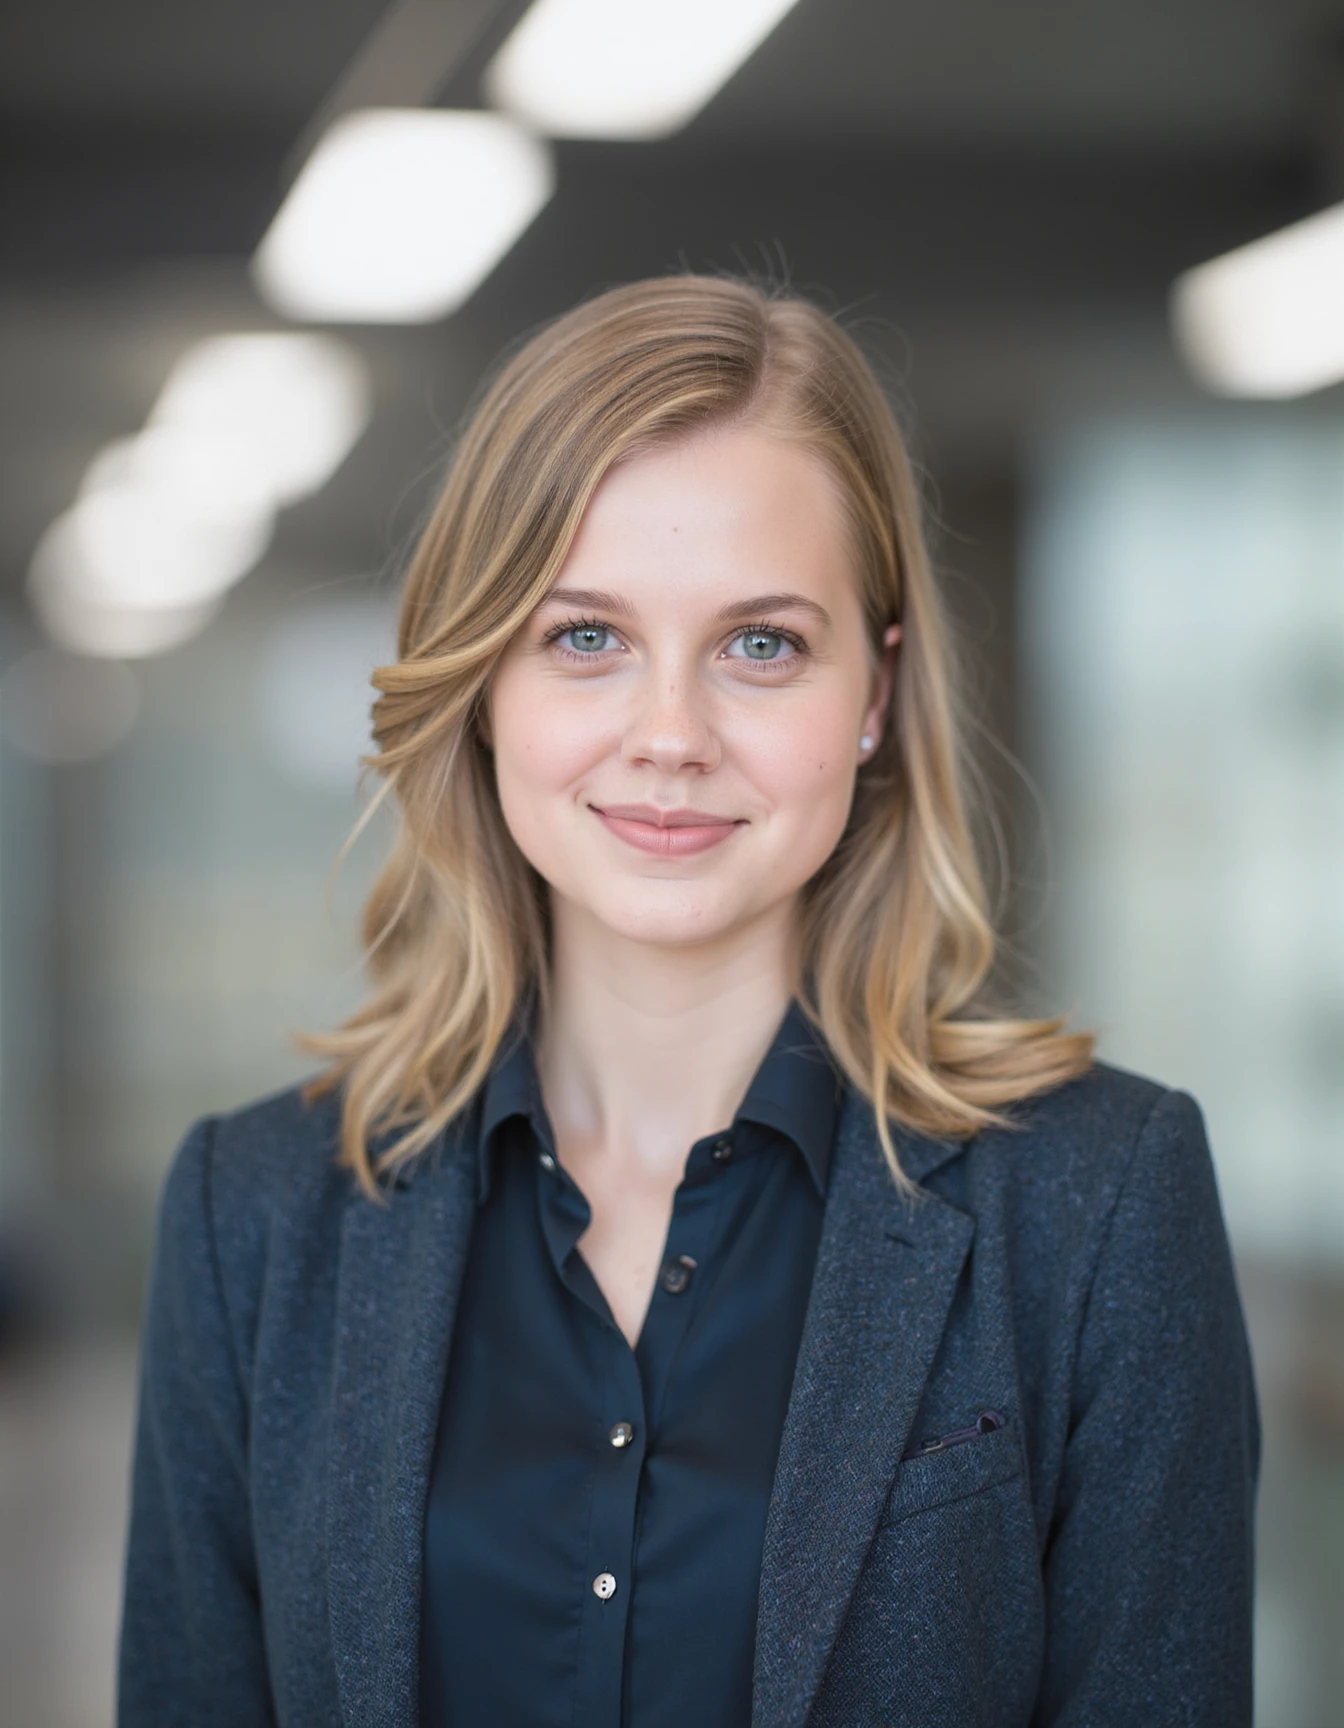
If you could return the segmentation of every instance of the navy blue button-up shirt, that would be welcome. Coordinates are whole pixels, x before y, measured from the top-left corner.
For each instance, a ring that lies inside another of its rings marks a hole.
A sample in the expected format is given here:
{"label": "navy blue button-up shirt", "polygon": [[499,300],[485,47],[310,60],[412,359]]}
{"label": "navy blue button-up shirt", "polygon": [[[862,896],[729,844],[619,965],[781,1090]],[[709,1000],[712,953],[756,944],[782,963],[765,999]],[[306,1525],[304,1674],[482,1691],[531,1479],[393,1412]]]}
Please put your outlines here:
{"label": "navy blue button-up shirt", "polygon": [[531,1039],[521,1030],[502,1048],[483,1091],[479,1124],[479,1200],[441,1409],[425,1524],[420,1707],[424,1728],[479,1728],[486,1723],[552,1728],[745,1728],[749,1721],[758,1585],[765,1519],[812,1275],[843,1080],[796,1003],[791,1005],[730,1126],[692,1144],[674,1201],[661,1269],[636,1347],[631,1350],[577,1246],[591,1215],[586,1199],[559,1162],[538,1085]]}

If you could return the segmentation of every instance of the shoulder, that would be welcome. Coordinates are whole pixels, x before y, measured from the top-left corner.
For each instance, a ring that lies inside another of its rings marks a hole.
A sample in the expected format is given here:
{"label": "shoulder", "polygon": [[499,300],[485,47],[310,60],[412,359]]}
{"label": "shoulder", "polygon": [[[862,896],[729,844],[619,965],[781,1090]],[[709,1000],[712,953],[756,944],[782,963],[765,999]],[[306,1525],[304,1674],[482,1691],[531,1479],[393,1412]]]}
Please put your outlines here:
{"label": "shoulder", "polygon": [[186,1257],[202,1278],[208,1270],[227,1287],[238,1279],[253,1285],[277,1242],[290,1243],[303,1236],[330,1234],[353,1188],[353,1177],[337,1164],[340,1102],[333,1094],[309,1103],[297,1084],[233,1110],[201,1117],[187,1130],[170,1164],[160,1201],[157,1250],[160,1260]]}
{"label": "shoulder", "polygon": [[1014,1137],[1024,1137],[1054,1157],[1089,1160],[1130,1150],[1155,1111],[1182,1107],[1177,1101],[1194,1104],[1187,1093],[1172,1088],[1152,1078],[1103,1061],[1096,1061],[1080,1077],[1022,1102],[1010,1110]]}
{"label": "shoulder", "polygon": [[937,1173],[931,1184],[1002,1230],[1019,1251],[1036,1252],[1048,1243],[1053,1260],[1093,1264],[1121,1225],[1138,1236],[1133,1246],[1146,1256],[1173,1245],[1172,1232],[1191,1231],[1219,1242],[1223,1235],[1221,1211],[1202,1110],[1190,1093],[1102,1061],[1077,1079],[1022,1103],[1009,1112],[1012,1126],[975,1136],[962,1156]]}
{"label": "shoulder", "polygon": [[[1001,1253],[1025,1297],[1023,1329],[1037,1334],[1037,1344],[1071,1362],[1071,1397],[1083,1408],[1109,1382],[1141,1370],[1143,1394],[1125,1408],[1124,1421],[1135,1435],[1179,1401],[1202,1416],[1220,1407],[1253,1457],[1258,1446],[1255,1395],[1236,1274],[1203,1113],[1192,1094],[1100,1062],[1086,1075],[1038,1099],[1023,1114],[1015,1146],[1010,1133],[989,1137],[980,1152],[978,1192],[991,1198],[982,1215],[990,1222],[991,1259]],[[986,1174],[997,1156],[998,1174]]]}
{"label": "shoulder", "polygon": [[979,1137],[972,1145],[985,1159],[1008,1163],[1017,1175],[1085,1189],[1120,1183],[1146,1152],[1162,1146],[1177,1163],[1199,1162],[1208,1152],[1201,1107],[1188,1092],[1100,1060],[1078,1078],[1019,1104],[1008,1113],[1011,1127]]}
{"label": "shoulder", "polygon": [[1078,1079],[1023,1103],[1013,1112],[1015,1128],[982,1133],[932,1175],[927,1188],[974,1219],[974,1270],[985,1313],[1001,1302],[1027,1382],[1055,1390],[1055,1415],[1100,1386],[1119,1364],[1144,1364],[1149,1402],[1170,1398],[1204,1374],[1241,1400],[1248,1370],[1235,1272],[1201,1107],[1187,1091],[1099,1062]]}
{"label": "shoulder", "polygon": [[247,1194],[255,1210],[307,1205],[318,1195],[333,1187],[349,1188],[351,1178],[337,1167],[340,1119],[340,1099],[332,1094],[311,1102],[304,1098],[302,1082],[252,1101],[236,1109],[201,1117],[189,1128],[177,1150],[168,1176],[167,1193],[177,1185],[201,1181],[208,1185],[212,1204],[234,1206]]}

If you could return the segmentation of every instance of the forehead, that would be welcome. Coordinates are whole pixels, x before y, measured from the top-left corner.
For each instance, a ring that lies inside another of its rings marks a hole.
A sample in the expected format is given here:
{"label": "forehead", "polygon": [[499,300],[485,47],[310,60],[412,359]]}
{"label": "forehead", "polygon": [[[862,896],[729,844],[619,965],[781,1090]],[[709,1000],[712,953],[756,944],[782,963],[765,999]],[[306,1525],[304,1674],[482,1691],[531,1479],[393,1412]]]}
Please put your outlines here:
{"label": "forehead", "polygon": [[821,459],[799,444],[754,428],[714,428],[627,456],[606,474],[589,504],[557,583],[601,576],[604,587],[665,591],[671,583],[681,595],[761,577],[764,586],[832,596],[854,582],[848,525],[838,485]]}

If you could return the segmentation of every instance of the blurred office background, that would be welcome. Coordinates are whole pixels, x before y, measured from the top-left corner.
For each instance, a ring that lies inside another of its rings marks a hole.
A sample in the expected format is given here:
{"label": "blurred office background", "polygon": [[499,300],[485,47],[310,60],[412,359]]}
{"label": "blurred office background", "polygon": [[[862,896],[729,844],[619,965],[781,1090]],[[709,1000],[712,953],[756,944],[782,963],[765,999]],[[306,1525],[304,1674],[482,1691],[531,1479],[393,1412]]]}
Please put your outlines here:
{"label": "blurred office background", "polygon": [[[908,415],[981,718],[1008,751],[981,750],[1007,836],[1006,910],[1020,988],[1100,1029],[1103,1055],[1194,1091],[1205,1107],[1253,1336],[1265,1419],[1257,1705],[1260,1728],[1334,1728],[1344,1722],[1344,654],[1344,272],[1326,234],[1264,354],[1233,351],[1258,328],[1253,294],[1222,325],[1183,273],[1344,200],[1344,9],[1339,0],[797,0],[683,0],[669,48],[661,0],[402,0],[232,0],[231,4],[11,0],[0,18],[0,1641],[0,1724],[84,1728],[109,1723],[139,1309],[159,1183],[187,1123],[307,1073],[289,1030],[332,1024],[360,995],[356,912],[382,840],[375,824],[333,880],[332,865],[355,816],[372,667],[390,651],[399,568],[473,388],[503,344],[580,297],[621,280],[687,266],[783,276],[844,314]],[[393,306],[369,258],[398,260],[395,216],[338,193],[337,296],[322,301],[319,158],[360,138],[346,116],[389,108],[474,119],[371,139],[442,268]],[[565,51],[593,23],[614,55],[615,99],[599,53]],[[727,22],[718,69],[696,70],[694,47]],[[223,347],[217,338],[270,334],[306,343]],[[306,180],[312,209],[280,232]]]}

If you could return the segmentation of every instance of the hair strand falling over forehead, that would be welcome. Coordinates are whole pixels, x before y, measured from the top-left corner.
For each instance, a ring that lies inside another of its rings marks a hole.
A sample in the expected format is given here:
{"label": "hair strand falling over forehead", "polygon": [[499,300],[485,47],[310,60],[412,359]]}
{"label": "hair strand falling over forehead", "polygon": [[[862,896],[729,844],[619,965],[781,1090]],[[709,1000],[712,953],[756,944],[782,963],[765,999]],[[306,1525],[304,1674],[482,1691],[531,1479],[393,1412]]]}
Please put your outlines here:
{"label": "hair strand falling over forehead", "polygon": [[898,1182],[904,1182],[889,1124],[957,1138],[1003,1122],[1003,1107],[1083,1073],[1091,1061],[1092,1039],[1053,1020],[996,1017],[984,994],[997,949],[965,808],[948,633],[924,544],[917,490],[899,429],[866,361],[842,328],[810,303],[730,279],[676,275],[617,288],[570,312],[535,335],[500,371],[470,419],[406,579],[395,662],[376,671],[372,761],[400,809],[399,835],[366,903],[363,926],[373,993],[339,1030],[300,1041],[329,1064],[307,1094],[342,1093],[341,1157],[367,1189],[430,1146],[475,1095],[523,1000],[548,1003],[549,933],[545,886],[507,832],[477,722],[496,661],[551,588],[597,485],[617,459],[715,423],[743,421],[800,442],[829,466],[848,508],[864,612],[875,658],[889,622],[903,627],[891,718],[876,752],[859,772],[851,815],[838,847],[804,890],[794,990],[851,1082],[874,1107],[878,1137]]}

